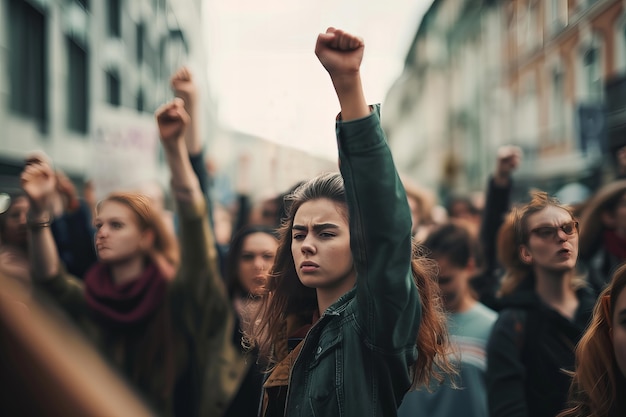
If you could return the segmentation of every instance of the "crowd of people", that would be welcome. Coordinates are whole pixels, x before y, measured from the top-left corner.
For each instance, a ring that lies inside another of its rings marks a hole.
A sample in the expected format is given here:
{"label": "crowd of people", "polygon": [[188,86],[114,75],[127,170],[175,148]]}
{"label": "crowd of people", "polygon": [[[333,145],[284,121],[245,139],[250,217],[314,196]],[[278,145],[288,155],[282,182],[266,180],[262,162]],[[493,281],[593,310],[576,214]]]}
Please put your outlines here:
{"label": "crowd of people", "polygon": [[[398,174],[380,122],[380,106],[367,103],[359,74],[365,46],[361,38],[333,27],[318,36],[314,53],[329,75],[341,109],[336,122],[339,171],[320,174],[275,197],[252,203],[242,188],[236,213],[221,216],[212,197],[199,123],[198,91],[191,72],[183,66],[170,78],[175,98],[156,110],[156,123],[170,175],[174,210],[165,210],[162,193],[150,193],[144,188],[118,190],[97,203],[82,195],[43,153],[26,157],[20,188],[9,192],[0,217],[0,284],[9,281],[36,303],[54,305],[154,414],[161,416],[452,416],[613,417],[626,415],[626,258],[626,179],[614,179],[574,206],[537,189],[523,202],[512,202],[513,173],[523,161],[520,147],[501,147],[481,204],[469,196],[453,195],[440,205],[435,193]],[[12,302],[1,287],[0,303]]]}

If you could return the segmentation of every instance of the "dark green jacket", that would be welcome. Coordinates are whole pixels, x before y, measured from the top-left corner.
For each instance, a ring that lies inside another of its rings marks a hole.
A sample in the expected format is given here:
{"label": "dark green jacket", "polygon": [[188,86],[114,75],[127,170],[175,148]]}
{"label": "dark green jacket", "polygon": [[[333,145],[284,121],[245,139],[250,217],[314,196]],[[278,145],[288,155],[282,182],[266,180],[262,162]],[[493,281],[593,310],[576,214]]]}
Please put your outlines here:
{"label": "dark green jacket", "polygon": [[[245,362],[232,342],[232,335],[234,327],[234,313],[222,280],[218,272],[217,255],[205,204],[201,202],[195,205],[178,201],[178,206],[181,252],[181,266],[176,277],[169,286],[165,302],[145,325],[136,326],[131,330],[116,330],[104,327],[92,318],[85,299],[82,281],[64,272],[41,285],[75,320],[105,356],[122,372],[159,416],[204,417],[218,417],[222,415],[235,393],[246,370]],[[170,339],[175,349],[176,383],[173,393],[164,395],[167,368],[164,361],[155,361],[147,371],[138,376],[134,370],[137,363],[145,359],[147,353],[142,342],[154,335],[153,331],[162,332],[168,330],[161,326],[163,315],[170,324],[173,331]]]}
{"label": "dark green jacket", "polygon": [[400,402],[411,383],[410,367],[415,361],[417,356],[415,344],[421,316],[421,308],[418,291],[411,274],[411,220],[406,194],[397,173],[380,124],[378,105],[370,116],[362,119],[346,122],[338,121],[336,128],[339,145],[340,168],[345,184],[349,209],[352,252],[357,273],[357,285],[326,310],[301,343],[301,350],[291,368],[285,415],[290,417],[319,416],[329,417],[338,416],[395,416]]}

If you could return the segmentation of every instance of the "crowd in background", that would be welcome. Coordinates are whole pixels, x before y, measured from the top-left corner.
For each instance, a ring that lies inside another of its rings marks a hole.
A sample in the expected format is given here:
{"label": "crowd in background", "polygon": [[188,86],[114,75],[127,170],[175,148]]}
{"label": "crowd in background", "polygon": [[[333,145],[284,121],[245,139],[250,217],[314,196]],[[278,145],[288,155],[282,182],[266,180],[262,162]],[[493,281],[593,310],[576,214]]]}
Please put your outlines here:
{"label": "crowd in background", "polygon": [[[352,347],[351,355],[371,364],[361,372],[336,362],[333,371],[357,376],[340,378],[342,385],[383,373],[381,362],[388,372],[380,402],[361,400],[363,406],[397,411],[399,416],[626,416],[626,290],[626,146],[610,151],[616,176],[583,198],[563,201],[536,189],[524,201],[512,201],[515,171],[523,161],[521,148],[505,145],[494,156],[494,171],[481,196],[451,194],[446,201],[438,201],[436,191],[423,188],[415,179],[402,178],[401,204],[390,198],[380,180],[381,196],[389,197],[388,207],[360,190],[358,154],[369,149],[341,149],[343,184],[338,174],[326,174],[262,201],[251,200],[244,157],[235,206],[226,208],[212,201],[211,183],[199,129],[198,95],[192,74],[184,67],[171,76],[171,87],[176,98],[157,111],[157,123],[170,174],[174,208],[166,205],[163,190],[147,185],[114,193],[96,203],[88,186],[79,191],[45,154],[34,153],[26,158],[20,189],[6,190],[0,221],[0,302],[39,303],[61,307],[68,321],[89,340],[153,412],[166,416],[269,416],[300,412],[298,407],[334,407],[323,403],[327,397],[348,409],[356,398],[352,392],[337,400],[328,390],[344,393],[344,388],[323,385],[325,355]],[[354,241],[355,278],[350,265],[332,292],[294,272],[298,252],[316,251],[296,244],[310,232],[296,234],[305,213],[329,210],[311,203],[337,200],[338,221],[351,231]],[[318,54],[338,93],[344,119],[353,104],[329,59],[331,50],[349,54],[361,47],[349,36],[346,45],[331,44],[340,33],[331,32],[318,43]],[[350,297],[398,298],[367,306],[368,320],[355,320],[353,333],[326,318],[352,309]],[[374,270],[410,280],[393,282],[395,291],[377,295],[369,274]],[[40,408],[20,403],[34,394],[25,388],[2,407],[12,415],[26,415]],[[362,346],[384,349],[398,348],[383,360]],[[406,205],[409,247],[400,237]],[[401,350],[408,344],[418,351],[416,358]],[[306,357],[308,369],[296,366],[298,355]],[[371,110],[352,119],[362,122],[372,115]],[[16,284],[21,298],[5,293]],[[398,345],[377,344],[384,335]],[[398,331],[406,329],[409,338],[401,341]],[[406,268],[393,270],[392,259]],[[42,388],[27,380],[21,386]],[[416,290],[403,293],[402,284]],[[392,252],[406,250],[406,258]],[[314,347],[304,342],[316,337]],[[373,256],[380,251],[388,260]]]}

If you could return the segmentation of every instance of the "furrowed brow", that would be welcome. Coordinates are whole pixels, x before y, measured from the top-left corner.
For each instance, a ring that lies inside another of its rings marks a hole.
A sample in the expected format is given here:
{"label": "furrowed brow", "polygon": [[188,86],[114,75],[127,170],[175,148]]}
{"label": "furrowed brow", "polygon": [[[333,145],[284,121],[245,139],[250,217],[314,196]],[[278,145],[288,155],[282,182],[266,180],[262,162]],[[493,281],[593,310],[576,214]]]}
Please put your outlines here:
{"label": "furrowed brow", "polygon": [[327,229],[337,229],[339,228],[338,225],[330,223],[325,223],[321,224],[317,224],[313,226],[313,230],[317,232]]}

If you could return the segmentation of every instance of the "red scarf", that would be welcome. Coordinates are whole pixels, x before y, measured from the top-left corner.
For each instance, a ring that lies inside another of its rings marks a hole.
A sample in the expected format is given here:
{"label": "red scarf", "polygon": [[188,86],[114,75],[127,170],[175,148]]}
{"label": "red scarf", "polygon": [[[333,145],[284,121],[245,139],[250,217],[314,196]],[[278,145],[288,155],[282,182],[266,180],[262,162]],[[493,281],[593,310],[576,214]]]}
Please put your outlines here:
{"label": "red scarf", "polygon": [[136,279],[124,284],[116,285],[111,277],[109,266],[97,262],[87,273],[85,277],[86,301],[96,317],[107,323],[122,326],[135,324],[143,321],[152,315],[158,307],[162,305],[166,293],[167,281],[153,262],[148,264],[144,270]]}
{"label": "red scarf", "polygon": [[605,230],[603,238],[604,238],[604,245],[607,251],[611,254],[617,257],[620,262],[626,260],[626,240],[617,235],[614,230]]}

